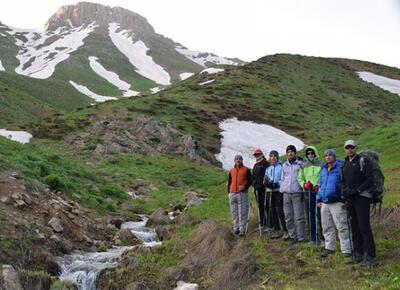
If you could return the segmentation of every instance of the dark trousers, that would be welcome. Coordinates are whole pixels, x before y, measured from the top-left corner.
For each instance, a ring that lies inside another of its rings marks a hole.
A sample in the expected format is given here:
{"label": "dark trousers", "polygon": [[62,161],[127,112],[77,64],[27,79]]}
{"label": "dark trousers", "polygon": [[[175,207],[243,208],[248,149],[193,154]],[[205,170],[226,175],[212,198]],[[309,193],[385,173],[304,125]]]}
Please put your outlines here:
{"label": "dark trousers", "polygon": [[360,255],[367,254],[372,257],[375,257],[376,253],[374,240],[370,224],[370,199],[365,197],[359,196],[355,198],[350,200],[348,208],[349,212],[352,234],[353,244],[353,248],[354,252]]}
{"label": "dark trousers", "polygon": [[[307,221],[308,229],[308,234],[311,242],[316,240],[316,217],[315,213],[316,205],[316,194],[312,193],[310,194],[311,196],[311,202],[309,199],[309,194],[307,191],[305,194],[305,208]],[[321,213],[319,208],[317,208],[318,226],[318,235],[319,241],[323,240],[322,230],[321,219]]]}
{"label": "dark trousers", "polygon": [[274,230],[278,231],[282,229],[286,232],[287,232],[284,213],[283,208],[283,193],[279,192],[272,192],[271,201],[271,217]]}
{"label": "dark trousers", "polygon": [[267,194],[266,191],[265,187],[260,187],[262,188],[254,188],[255,192],[256,198],[258,204],[259,212],[260,224],[263,228],[267,226],[272,227],[271,225],[272,223],[271,218],[269,218],[270,207],[269,200],[270,197],[268,192]]}

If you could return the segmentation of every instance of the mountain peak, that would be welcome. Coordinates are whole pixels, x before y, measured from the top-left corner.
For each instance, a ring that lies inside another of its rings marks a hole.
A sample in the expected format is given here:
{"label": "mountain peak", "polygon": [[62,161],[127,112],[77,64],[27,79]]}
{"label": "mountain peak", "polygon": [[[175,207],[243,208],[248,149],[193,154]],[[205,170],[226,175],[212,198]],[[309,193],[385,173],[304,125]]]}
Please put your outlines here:
{"label": "mountain peak", "polygon": [[113,7],[113,8],[96,3],[84,2],[76,3],[78,4],[61,6],[50,18],[45,25],[45,31],[55,30],[59,27],[64,26],[71,26],[78,27],[84,24],[89,24],[95,21],[98,25],[107,24],[111,22],[116,22],[121,24],[121,27],[138,27],[149,32],[154,32],[154,28],[148,23],[147,19],[140,15],[129,10],[119,7]]}

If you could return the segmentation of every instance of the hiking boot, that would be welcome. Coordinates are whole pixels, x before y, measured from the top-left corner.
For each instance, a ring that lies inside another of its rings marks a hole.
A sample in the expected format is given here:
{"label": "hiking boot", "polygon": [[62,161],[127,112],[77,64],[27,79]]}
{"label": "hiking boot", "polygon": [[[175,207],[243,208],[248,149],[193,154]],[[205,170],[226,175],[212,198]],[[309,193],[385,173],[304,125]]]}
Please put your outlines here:
{"label": "hiking boot", "polygon": [[282,240],[287,241],[291,239],[287,232],[284,232],[286,233],[282,236]]}
{"label": "hiking boot", "polygon": [[272,232],[269,238],[272,239],[279,239],[281,237],[281,233],[279,231],[276,231]]}
{"label": "hiking boot", "polygon": [[351,256],[351,260],[349,262],[345,261],[347,265],[348,264],[357,264],[361,263],[363,259],[363,255],[356,253],[352,255]]}
{"label": "hiking boot", "polygon": [[238,236],[240,237],[244,237],[247,235],[243,232],[240,232]]}
{"label": "hiking boot", "polygon": [[324,249],[320,256],[322,257],[320,258],[325,258],[329,256],[330,255],[335,253],[335,251],[327,249]]}
{"label": "hiking boot", "polygon": [[362,261],[358,264],[361,267],[371,267],[375,266],[374,257],[367,255],[366,254]]}
{"label": "hiking boot", "polygon": [[233,232],[234,235],[239,235],[240,234],[240,230],[239,229],[235,229]]}
{"label": "hiking boot", "polygon": [[298,242],[296,238],[289,238],[288,241],[291,242],[289,243],[293,245],[297,243]]}

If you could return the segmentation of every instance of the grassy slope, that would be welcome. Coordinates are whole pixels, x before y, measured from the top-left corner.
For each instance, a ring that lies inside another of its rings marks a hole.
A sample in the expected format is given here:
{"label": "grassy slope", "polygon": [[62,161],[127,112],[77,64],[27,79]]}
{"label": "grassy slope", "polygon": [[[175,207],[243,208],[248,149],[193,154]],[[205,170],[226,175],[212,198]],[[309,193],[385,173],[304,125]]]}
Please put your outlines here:
{"label": "grassy slope", "polygon": [[[399,120],[400,99],[398,95],[392,94],[362,80],[339,59],[329,59],[291,55],[276,55],[266,57],[243,67],[229,67],[222,73],[214,75],[201,74],[184,81],[159,94],[113,102],[66,116],[69,121],[93,114],[100,114],[112,118],[117,115],[121,118],[139,113],[151,114],[164,121],[172,122],[179,129],[195,136],[209,149],[214,152],[219,151],[218,123],[225,118],[234,117],[269,124],[284,130],[293,135],[301,138],[309,144],[344,133],[349,134],[361,132],[366,129]],[[215,82],[205,86],[198,86],[199,82],[215,78]],[[389,71],[400,76],[400,71],[382,66],[381,70]],[[371,72],[375,66],[359,61],[359,65],[371,66]]]}

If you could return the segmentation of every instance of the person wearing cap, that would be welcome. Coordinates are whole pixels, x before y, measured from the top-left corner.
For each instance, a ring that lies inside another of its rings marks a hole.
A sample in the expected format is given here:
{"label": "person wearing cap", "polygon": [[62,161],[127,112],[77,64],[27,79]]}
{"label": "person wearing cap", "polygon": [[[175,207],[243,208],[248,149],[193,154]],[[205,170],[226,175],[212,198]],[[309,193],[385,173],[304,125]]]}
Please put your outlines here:
{"label": "person wearing cap", "polygon": [[270,238],[279,238],[281,235],[280,231],[282,230],[287,233],[283,208],[283,195],[280,191],[280,182],[282,169],[282,165],[279,159],[279,154],[276,150],[272,150],[269,154],[270,165],[265,172],[264,183],[267,187],[267,191],[270,192],[271,197],[270,212],[270,217],[272,221],[274,232],[271,233]]}
{"label": "person wearing cap", "polygon": [[256,162],[253,167],[252,182],[259,211],[259,219],[260,229],[266,231],[269,225],[267,225],[267,220],[272,221],[270,218],[267,219],[267,216],[269,216],[269,208],[270,210],[269,198],[266,194],[266,190],[263,182],[264,180],[265,172],[269,164],[265,158],[263,153],[260,149],[256,149],[253,155],[255,156]]}
{"label": "person wearing cap", "polygon": [[[316,147],[312,146],[307,146],[305,149],[306,158],[304,164],[297,177],[297,180],[304,190],[305,194],[305,200],[306,214],[309,231],[310,238],[310,243],[316,243],[316,212],[315,214],[316,206],[316,195],[318,191],[319,187],[319,182],[322,163],[319,157],[318,151]],[[317,214],[319,215],[319,210]]]}
{"label": "person wearing cap", "polygon": [[303,165],[303,161],[296,155],[297,151],[295,145],[289,145],[286,149],[287,161],[283,163],[280,186],[280,190],[283,194],[285,221],[288,232],[288,237],[284,239],[293,243],[300,242],[304,242],[305,238],[305,221],[304,198],[304,194],[302,188],[297,180],[299,172]]}
{"label": "person wearing cap", "polygon": [[376,249],[373,235],[370,223],[370,205],[372,198],[372,194],[370,190],[373,185],[373,174],[371,162],[366,158],[361,158],[357,151],[357,143],[353,140],[347,140],[344,145],[345,152],[347,156],[342,167],[343,182],[344,184],[343,191],[347,201],[353,241],[353,247],[354,251],[353,262],[358,263],[362,266],[368,267],[374,265],[374,260],[376,253]]}
{"label": "person wearing cap", "polygon": [[317,194],[317,200],[318,206],[321,210],[321,217],[322,229],[325,240],[325,248],[321,255],[324,258],[335,252],[336,248],[336,231],[337,229],[340,242],[340,246],[342,254],[348,263],[351,259],[351,248],[349,232],[347,220],[347,214],[344,196],[342,194],[341,161],[336,159],[336,152],[332,149],[327,149],[324,155],[326,162],[322,167],[320,175],[319,190]]}
{"label": "person wearing cap", "polygon": [[242,236],[246,235],[248,219],[249,209],[248,190],[252,183],[252,176],[250,171],[247,167],[243,165],[243,157],[240,155],[236,155],[234,158],[235,166],[229,171],[228,187],[229,201],[233,222],[233,230],[234,234]]}

